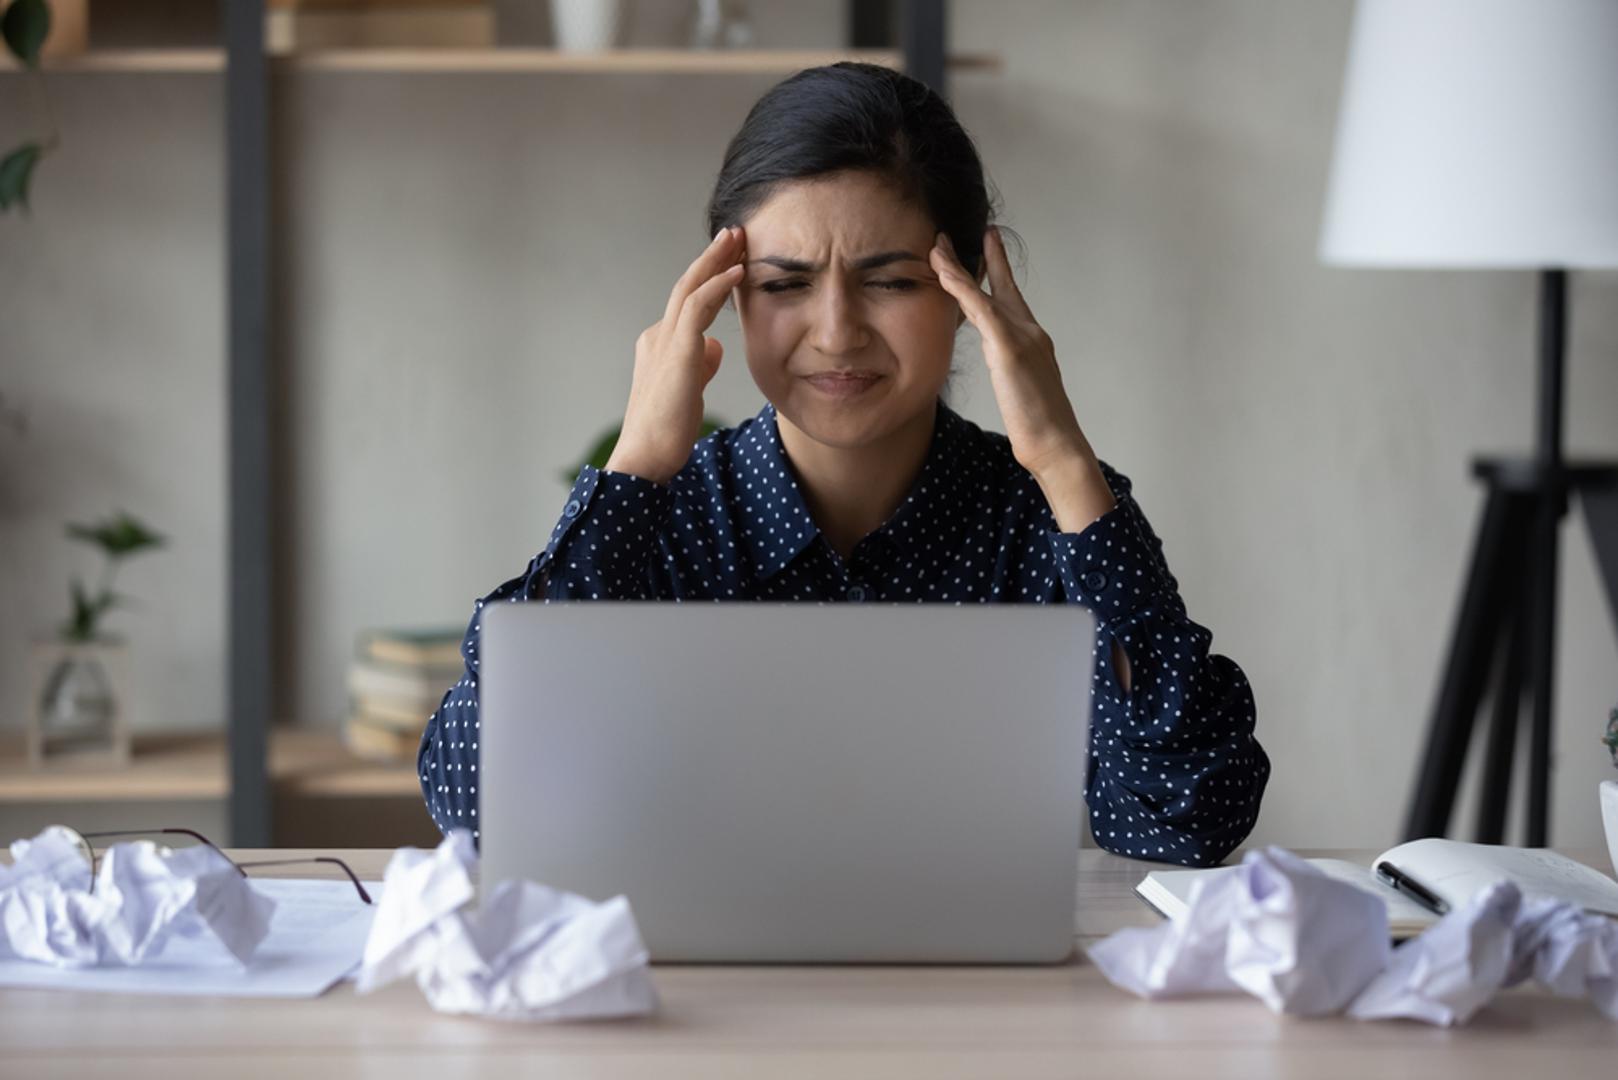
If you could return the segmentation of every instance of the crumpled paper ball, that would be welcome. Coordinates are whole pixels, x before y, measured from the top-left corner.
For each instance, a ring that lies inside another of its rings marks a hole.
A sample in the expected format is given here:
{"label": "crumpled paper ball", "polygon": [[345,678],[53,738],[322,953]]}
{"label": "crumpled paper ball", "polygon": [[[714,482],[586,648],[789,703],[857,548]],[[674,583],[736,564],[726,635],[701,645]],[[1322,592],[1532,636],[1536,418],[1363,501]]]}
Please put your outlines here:
{"label": "crumpled paper ball", "polygon": [[627,901],[622,895],[602,903],[532,882],[506,880],[489,889],[481,908],[476,906],[472,872],[478,860],[470,832],[456,828],[432,852],[410,847],[398,849],[386,869],[381,898],[364,953],[356,988],[362,993],[411,975],[435,1010],[517,1020],[555,1020],[636,1016],[655,1011],[659,1002],[647,967],[649,958]]}
{"label": "crumpled paper ball", "polygon": [[1557,996],[1589,999],[1605,1015],[1618,1020],[1618,921],[1586,912],[1569,903],[1543,897],[1524,898],[1515,884],[1501,880],[1478,893],[1470,902],[1395,950],[1389,967],[1350,1005],[1349,1014],[1359,1019],[1411,1018],[1446,1027],[1465,1023],[1499,991],[1532,979]]}
{"label": "crumpled paper ball", "polygon": [[150,840],[114,844],[101,856],[91,889],[92,867],[71,830],[52,825],[30,840],[18,839],[9,846],[13,865],[0,868],[0,958],[28,960],[60,967],[133,966],[158,956],[172,937],[196,938],[216,947],[220,958],[245,965],[267,933],[276,902],[256,892],[238,869],[216,849],[203,844],[166,854]]}
{"label": "crumpled paper ball", "polygon": [[1618,921],[1548,898],[1524,898],[1514,883],[1495,882],[1396,949],[1390,949],[1385,907],[1372,893],[1331,878],[1283,848],[1250,852],[1238,868],[1195,882],[1184,915],[1151,928],[1121,930],[1089,948],[1089,956],[1112,983],[1148,999],[1244,991],[1262,999],[1274,1012],[1314,1016],[1345,1011],[1356,1019],[1412,1019],[1443,1026],[1464,1024],[1498,992],[1532,978],[1554,994],[1588,999],[1606,1015],[1618,1020]]}
{"label": "crumpled paper ball", "polygon": [[1287,850],[1274,847],[1248,853],[1240,867],[1195,882],[1184,917],[1151,927],[1123,929],[1091,947],[1087,953],[1111,982],[1146,998],[1158,998],[1242,990],[1256,996],[1277,1013],[1311,1016],[1339,1012],[1385,965],[1390,949],[1386,908],[1375,896],[1331,878]]}

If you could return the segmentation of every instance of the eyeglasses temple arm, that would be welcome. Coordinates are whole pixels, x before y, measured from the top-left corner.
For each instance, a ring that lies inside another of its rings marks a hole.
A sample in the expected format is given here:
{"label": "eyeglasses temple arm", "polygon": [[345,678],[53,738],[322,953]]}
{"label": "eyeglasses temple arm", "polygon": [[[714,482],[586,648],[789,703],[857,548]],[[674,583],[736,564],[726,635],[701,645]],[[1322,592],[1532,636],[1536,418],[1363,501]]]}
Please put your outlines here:
{"label": "eyeglasses temple arm", "polygon": [[368,904],[373,904],[372,899],[361,882],[348,865],[341,860],[334,857],[317,856],[296,859],[264,860],[237,864],[239,868],[293,865],[313,862],[330,863],[340,868],[352,883],[363,901]]}

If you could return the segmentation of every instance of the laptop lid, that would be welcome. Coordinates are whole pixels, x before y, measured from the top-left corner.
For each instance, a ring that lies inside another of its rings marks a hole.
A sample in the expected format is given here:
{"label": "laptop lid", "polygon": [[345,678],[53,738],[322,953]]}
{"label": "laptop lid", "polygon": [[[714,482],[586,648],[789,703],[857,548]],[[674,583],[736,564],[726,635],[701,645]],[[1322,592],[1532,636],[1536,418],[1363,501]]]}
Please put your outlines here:
{"label": "laptop lid", "polygon": [[1095,635],[1093,615],[1075,605],[836,605],[744,603],[524,602],[493,605],[483,613],[479,664],[481,880],[525,878],[599,899],[627,895],[654,961],[1049,962],[1071,955]]}

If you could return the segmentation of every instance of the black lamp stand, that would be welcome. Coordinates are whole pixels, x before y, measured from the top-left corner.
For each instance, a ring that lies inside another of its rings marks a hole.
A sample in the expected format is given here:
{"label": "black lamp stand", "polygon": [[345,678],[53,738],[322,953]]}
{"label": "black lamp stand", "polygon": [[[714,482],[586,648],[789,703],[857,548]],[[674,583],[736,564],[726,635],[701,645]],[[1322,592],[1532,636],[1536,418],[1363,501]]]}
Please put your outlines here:
{"label": "black lamp stand", "polygon": [[[1611,611],[1618,627],[1618,463],[1567,463],[1562,454],[1567,271],[1554,269],[1541,271],[1537,446],[1533,458],[1478,458],[1472,471],[1486,486],[1486,499],[1404,832],[1406,839],[1445,836],[1486,683],[1494,676],[1492,714],[1486,740],[1475,831],[1478,842],[1502,843],[1512,766],[1524,698],[1531,698],[1525,839],[1530,847],[1548,844],[1555,627],[1559,529],[1572,495],[1578,497],[1586,518]],[[1601,725],[1592,723],[1592,742]]]}

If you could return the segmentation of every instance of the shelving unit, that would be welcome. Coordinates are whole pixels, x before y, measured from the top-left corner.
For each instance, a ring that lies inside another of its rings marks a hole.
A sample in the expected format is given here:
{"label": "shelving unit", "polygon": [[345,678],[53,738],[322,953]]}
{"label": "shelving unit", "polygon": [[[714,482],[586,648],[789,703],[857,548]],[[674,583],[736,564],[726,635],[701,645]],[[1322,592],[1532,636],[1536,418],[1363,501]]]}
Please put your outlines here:
{"label": "shelving unit", "polygon": [[[0,743],[0,806],[47,802],[106,802],[222,799],[228,796],[226,739],[223,731],[136,734],[130,766],[118,768],[77,764],[69,760],[33,770],[27,763],[22,738]],[[279,797],[319,796],[328,798],[421,797],[412,764],[376,762],[352,755],[333,731],[279,728],[271,734],[268,773]]]}
{"label": "shelving unit", "polygon": [[[619,49],[593,53],[564,52],[545,48],[370,48],[325,50],[268,55],[274,70],[341,72],[486,74],[491,73],[653,74],[789,74],[804,68],[851,60],[899,68],[905,63],[902,51],[891,49],[806,50],[731,50]],[[223,73],[228,59],[223,49],[195,48],[91,51],[77,56],[46,60],[44,71],[60,73]],[[956,54],[945,59],[950,70],[998,71],[999,59],[988,54]],[[15,63],[0,63],[0,70],[15,69]]]}
{"label": "shelving unit", "polygon": [[[31,774],[0,745],[0,804],[76,800],[226,799],[232,846],[265,847],[314,832],[336,846],[392,846],[432,826],[423,810],[413,764],[386,766],[358,760],[341,745],[335,732],[275,728],[270,721],[274,686],[272,645],[281,583],[275,582],[271,547],[276,436],[271,423],[272,382],[270,137],[271,75],[292,72],[479,74],[497,73],[780,75],[845,59],[898,67],[945,95],[947,71],[999,71],[999,58],[980,54],[947,55],[944,0],[897,0],[898,48],[726,50],[620,49],[588,54],[536,48],[339,49],[271,55],[264,49],[264,0],[230,0],[221,6],[223,48],[104,50],[44,62],[46,72],[186,74],[222,74],[225,99],[229,506],[228,733],[137,737],[132,767],[119,773],[64,770]],[[886,36],[866,37],[887,11],[869,0],[850,0],[854,41],[884,41]],[[16,66],[0,58],[0,73]]]}
{"label": "shelving unit", "polygon": [[[270,735],[265,775],[272,802],[270,828],[280,844],[367,847],[392,847],[408,843],[429,846],[436,842],[436,830],[421,808],[421,798],[412,763],[380,763],[352,755],[333,731],[277,728]],[[40,770],[28,766],[21,737],[0,742],[0,811],[65,805],[118,805],[117,813],[130,824],[151,823],[149,806],[196,802],[221,803],[232,795],[226,737],[222,731],[136,735],[131,765],[119,769],[71,761],[53,762]]]}

